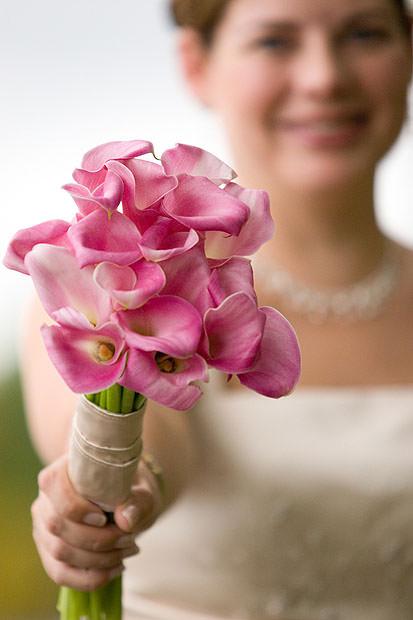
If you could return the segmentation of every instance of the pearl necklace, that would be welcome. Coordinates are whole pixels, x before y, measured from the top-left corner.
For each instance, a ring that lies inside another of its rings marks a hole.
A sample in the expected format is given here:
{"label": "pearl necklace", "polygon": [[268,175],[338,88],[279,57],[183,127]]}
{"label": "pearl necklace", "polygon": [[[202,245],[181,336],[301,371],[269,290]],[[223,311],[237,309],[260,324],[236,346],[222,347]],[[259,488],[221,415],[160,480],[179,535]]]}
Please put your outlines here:
{"label": "pearl necklace", "polygon": [[317,289],[307,286],[295,278],[288,272],[277,267],[273,267],[270,273],[259,260],[253,262],[254,271],[257,275],[263,291],[267,293],[275,293],[281,297],[292,310],[304,316],[312,323],[321,324],[331,320],[353,322],[375,318],[380,314],[397,285],[400,273],[400,259],[394,252],[388,248],[376,270],[361,280],[347,287],[331,289]]}

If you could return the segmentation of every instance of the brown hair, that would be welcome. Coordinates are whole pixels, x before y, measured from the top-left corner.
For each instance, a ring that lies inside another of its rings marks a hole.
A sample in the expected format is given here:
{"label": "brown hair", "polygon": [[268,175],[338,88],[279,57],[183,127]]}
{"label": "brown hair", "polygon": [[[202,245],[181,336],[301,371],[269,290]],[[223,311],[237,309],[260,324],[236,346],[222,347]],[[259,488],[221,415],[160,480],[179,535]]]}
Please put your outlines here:
{"label": "brown hair", "polygon": [[[205,43],[210,42],[215,28],[218,24],[223,15],[225,9],[230,4],[231,0],[170,0],[170,11],[175,24],[182,27],[190,27],[198,31]],[[408,35],[411,31],[411,26],[410,15],[405,0],[392,0],[396,6],[399,12],[403,27]]]}
{"label": "brown hair", "polygon": [[182,27],[189,27],[194,29],[199,32],[205,42],[210,42],[215,28],[219,22],[223,14],[225,9],[231,0],[170,0],[170,11],[175,24]]}

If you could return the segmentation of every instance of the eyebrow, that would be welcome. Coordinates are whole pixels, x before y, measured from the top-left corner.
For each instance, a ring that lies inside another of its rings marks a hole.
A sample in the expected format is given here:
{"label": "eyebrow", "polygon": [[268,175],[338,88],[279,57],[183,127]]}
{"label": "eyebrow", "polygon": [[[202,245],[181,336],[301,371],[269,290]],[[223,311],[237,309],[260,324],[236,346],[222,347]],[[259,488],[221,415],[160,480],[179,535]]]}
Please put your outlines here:
{"label": "eyebrow", "polygon": [[[257,22],[251,21],[239,29],[244,30],[258,29],[266,30],[294,30],[301,26],[306,20],[295,20],[287,18],[272,19],[262,19],[255,21]],[[343,18],[343,24],[352,23],[361,19],[388,19],[392,12],[391,7],[373,7],[370,9],[363,9],[355,12]]]}

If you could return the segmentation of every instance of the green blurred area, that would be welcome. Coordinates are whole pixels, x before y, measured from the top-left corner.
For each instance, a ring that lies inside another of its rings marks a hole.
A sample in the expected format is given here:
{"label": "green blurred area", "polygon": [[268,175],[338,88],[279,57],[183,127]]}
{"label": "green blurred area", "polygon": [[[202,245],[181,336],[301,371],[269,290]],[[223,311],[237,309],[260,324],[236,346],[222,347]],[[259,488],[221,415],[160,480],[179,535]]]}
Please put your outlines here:
{"label": "green blurred area", "polygon": [[38,558],[31,534],[31,523],[30,506],[37,493],[37,474],[41,465],[31,445],[26,426],[18,374],[15,370],[10,375],[0,379],[0,496],[1,500],[0,525],[0,620],[48,620],[56,617],[55,606],[57,588],[47,577]]}

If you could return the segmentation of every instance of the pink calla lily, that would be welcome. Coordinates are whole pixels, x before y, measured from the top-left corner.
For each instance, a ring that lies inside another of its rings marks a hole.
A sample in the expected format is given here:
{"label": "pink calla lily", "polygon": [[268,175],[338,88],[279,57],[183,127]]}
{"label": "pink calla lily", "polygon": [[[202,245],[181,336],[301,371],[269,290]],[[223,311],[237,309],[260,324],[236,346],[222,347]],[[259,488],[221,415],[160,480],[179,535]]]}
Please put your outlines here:
{"label": "pink calla lily", "polygon": [[211,276],[211,272],[203,250],[203,245],[200,243],[184,253],[180,254],[162,262],[162,268],[166,276],[166,283],[162,292],[165,295],[176,295],[190,302],[199,312],[203,316],[207,309],[214,305],[208,289],[208,284]]}
{"label": "pink calla lily", "polygon": [[198,243],[199,237],[195,231],[184,226],[175,220],[162,216],[158,216],[151,226],[150,225],[142,235],[139,245],[143,255],[147,260],[156,261],[163,261],[177,255],[185,253]]}
{"label": "pink calla lily", "polygon": [[234,256],[249,256],[253,254],[267,241],[274,235],[274,224],[271,216],[268,195],[264,190],[246,189],[234,183],[229,183],[223,191],[235,197],[249,206],[250,212],[248,219],[243,226],[238,236],[227,236],[220,232],[206,232],[206,243],[205,247],[207,256],[213,258],[222,258]]}
{"label": "pink calla lily", "polygon": [[[116,210],[123,196],[123,182],[119,175],[109,170],[106,173],[101,183],[96,186],[93,190],[86,186],[78,184],[67,184],[62,187],[71,194],[80,211],[83,215],[87,215],[100,206],[107,211],[112,211]],[[102,176],[101,173],[85,173],[84,177]]]}
{"label": "pink calla lily", "polygon": [[140,308],[133,310],[116,312],[115,318],[125,333],[126,341],[129,347],[147,351],[161,351],[176,358],[184,358],[192,356],[196,351],[199,343],[202,327],[202,320],[196,309],[188,302],[181,298],[170,295],[162,295],[153,298]]}
{"label": "pink calla lily", "polygon": [[177,187],[178,183],[176,176],[165,174],[161,165],[145,160],[129,160],[125,165],[132,173],[135,180],[136,191],[135,192],[135,207],[140,210],[146,209],[157,202],[170,191]]}
{"label": "pink calla lily", "polygon": [[54,325],[41,327],[43,339],[51,360],[60,374],[71,390],[77,393],[92,393],[108,388],[120,379],[125,368],[126,358],[124,351],[124,339],[121,331],[118,326],[110,323],[103,325],[99,328],[88,328],[61,326]]}
{"label": "pink calla lily", "polygon": [[236,172],[212,154],[196,147],[179,144],[163,153],[160,164],[141,157],[154,153],[152,143],[141,140],[107,142],[89,151],[73,174],[74,182],[63,186],[72,196],[78,208],[71,223],[55,219],[18,232],[10,244],[4,260],[6,266],[31,275],[43,306],[56,323],[41,329],[51,359],[67,384],[76,392],[98,392],[118,383],[166,406],[181,410],[191,408],[202,394],[195,381],[208,381],[208,366],[238,377],[242,384],[262,394],[277,398],[289,392],[297,382],[300,370],[300,353],[295,333],[286,319],[272,308],[258,308],[249,256],[271,237],[274,229],[267,194],[261,190],[246,189],[233,182]]}
{"label": "pink calla lily", "polygon": [[259,310],[266,318],[259,358],[252,369],[238,376],[241,383],[247,387],[268,397],[277,398],[284,396],[291,392],[299,379],[300,371],[300,350],[294,330],[285,317],[272,307],[263,307]]}
{"label": "pink calla lily", "polygon": [[197,147],[184,144],[177,144],[175,147],[167,150],[162,154],[161,159],[166,174],[177,175],[185,174],[195,176],[205,176],[218,185],[229,182],[237,176],[234,170],[215,156],[207,151]]}
{"label": "pink calla lily", "polygon": [[75,255],[81,267],[106,261],[121,265],[127,265],[136,262],[142,255],[139,247],[140,235],[135,225],[124,215],[115,211],[109,216],[107,212],[102,209],[97,209],[72,226],[68,232],[68,236],[72,244]]}
{"label": "pink calla lily", "polygon": [[42,304],[49,316],[53,316],[56,311],[69,307],[75,309],[86,317],[90,324],[98,327],[109,320],[112,308],[109,294],[96,285],[93,279],[93,267],[80,268],[75,257],[65,248],[38,243],[26,257],[26,265],[31,276]]}
{"label": "pink calla lily", "polygon": [[122,202],[124,214],[132,220],[139,228],[139,224],[141,217],[141,212],[157,204],[168,192],[173,190],[179,182],[175,176],[166,175],[162,168],[159,164],[144,160],[137,160],[133,159],[125,162],[113,161],[109,161],[106,165],[108,170],[119,176],[123,183],[123,191]]}
{"label": "pink calla lily", "polygon": [[106,163],[106,168],[111,172],[118,175],[123,183],[122,208],[124,215],[139,227],[140,213],[135,204],[135,200],[136,184],[135,179],[130,169],[122,162],[113,160]]}
{"label": "pink calla lily", "polygon": [[79,188],[81,187],[88,191],[88,194],[92,194],[98,187],[104,183],[107,173],[107,168],[106,166],[95,172],[91,172],[86,170],[80,169],[75,169],[72,175],[76,183],[72,184],[64,185],[62,189],[67,189],[68,185]]}
{"label": "pink calla lily", "polygon": [[224,299],[236,292],[243,292],[250,296],[256,304],[256,295],[253,283],[253,274],[250,260],[240,257],[234,257],[213,268],[208,284],[208,289],[213,300],[214,305],[217,306],[224,301]]}
{"label": "pink calla lily", "polygon": [[120,383],[129,389],[134,390],[159,403],[177,410],[186,410],[191,408],[199,399],[202,395],[200,388],[191,382],[198,380],[206,382],[208,378],[206,361],[200,356],[196,355],[186,359],[176,359],[157,352],[149,352],[131,349],[128,355],[128,363]]}
{"label": "pink calla lily", "polygon": [[260,350],[265,321],[265,315],[259,311],[253,299],[243,291],[229,295],[217,308],[210,308],[204,315],[204,326],[207,339],[207,349],[206,353],[209,364],[214,367],[225,372],[237,374],[251,369],[255,363]]}
{"label": "pink calla lily", "polygon": [[[134,185],[133,174],[129,175],[125,172],[126,166],[122,164],[142,155],[153,153],[153,146],[151,142],[140,140],[132,140],[130,141],[116,141],[103,144],[91,149],[84,157],[82,161],[82,167],[74,170],[73,177],[77,184],[68,184],[62,187],[70,192],[83,215],[87,215],[98,205],[110,211],[115,210],[125,194],[131,194],[131,184]],[[126,188],[122,186],[126,181]]]}
{"label": "pink calla lily", "polygon": [[71,224],[62,220],[55,219],[47,221],[29,228],[19,230],[14,236],[7,249],[3,262],[6,267],[23,273],[27,275],[29,273],[25,263],[25,256],[32,250],[34,246],[41,243],[65,247],[68,245],[66,234]]}
{"label": "pink calla lily", "polygon": [[153,153],[153,143],[143,140],[130,140],[128,141],[113,141],[98,146],[88,151],[83,158],[82,163],[81,170],[85,170],[89,172],[99,172],[109,160],[128,160],[146,154]]}
{"label": "pink calla lily", "polygon": [[149,299],[160,292],[164,286],[166,281],[165,275],[161,268],[156,264],[148,262],[145,260],[141,260],[130,266],[121,266],[111,263],[106,262],[98,264],[94,272],[94,279],[97,284],[111,295],[112,299],[116,304],[115,309],[134,309],[139,307],[146,303]]}
{"label": "pink calla lily", "polygon": [[250,214],[249,207],[234,196],[218,187],[211,181],[204,177],[194,177],[187,175],[180,175],[178,187],[167,194],[163,199],[162,208],[165,213],[188,227],[198,231],[222,231],[230,235],[238,235]]}

